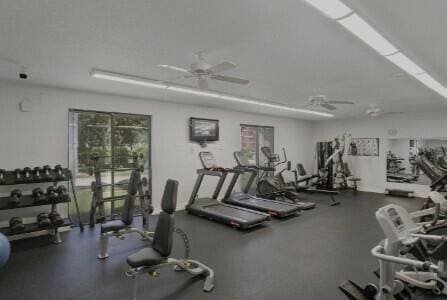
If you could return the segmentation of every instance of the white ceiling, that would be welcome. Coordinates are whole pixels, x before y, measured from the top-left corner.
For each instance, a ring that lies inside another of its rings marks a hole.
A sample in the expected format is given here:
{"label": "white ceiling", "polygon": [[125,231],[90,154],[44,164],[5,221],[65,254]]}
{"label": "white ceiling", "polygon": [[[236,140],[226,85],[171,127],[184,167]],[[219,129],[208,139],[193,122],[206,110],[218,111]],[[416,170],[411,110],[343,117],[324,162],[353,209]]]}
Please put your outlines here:
{"label": "white ceiling", "polygon": [[[182,95],[169,92],[97,80],[89,76],[90,69],[95,68],[154,78],[170,78],[178,73],[158,68],[157,64],[169,64],[187,67],[195,58],[193,53],[203,49],[211,50],[206,59],[213,63],[229,60],[237,64],[238,68],[225,74],[251,79],[249,86],[211,82],[211,89],[279,102],[299,107],[304,106],[309,95],[319,88],[332,99],[355,101],[356,106],[344,106],[335,112],[337,118],[352,117],[363,113],[370,103],[375,103],[390,111],[440,110],[446,108],[447,100],[422,85],[382,57],[337,24],[301,0],[134,0],[130,1],[114,0],[43,0],[39,1],[17,0],[0,0],[0,79],[17,80],[18,68],[5,61],[16,61],[28,67],[30,75],[29,82],[33,83],[187,103],[195,103],[247,111],[262,112],[312,119],[311,117],[294,113],[263,111],[256,107]],[[447,84],[447,44],[445,32],[447,25],[447,1],[394,0],[389,1],[351,0],[345,2],[383,33],[408,56],[443,84]],[[178,83],[195,85],[194,80],[183,80]]]}

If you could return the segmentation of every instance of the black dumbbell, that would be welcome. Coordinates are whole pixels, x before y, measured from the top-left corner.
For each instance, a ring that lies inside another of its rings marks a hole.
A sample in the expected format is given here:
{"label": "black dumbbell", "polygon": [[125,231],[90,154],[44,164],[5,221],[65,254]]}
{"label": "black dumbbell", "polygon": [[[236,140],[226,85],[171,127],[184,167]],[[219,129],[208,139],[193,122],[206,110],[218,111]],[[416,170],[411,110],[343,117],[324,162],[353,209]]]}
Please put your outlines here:
{"label": "black dumbbell", "polygon": [[64,185],[61,185],[57,187],[57,192],[59,197],[61,201],[67,201],[69,198],[68,190],[67,189]]}
{"label": "black dumbbell", "polygon": [[32,177],[31,168],[27,167],[26,166],[23,170],[24,180],[28,181],[32,180]]}
{"label": "black dumbbell", "polygon": [[43,171],[41,167],[36,167],[33,169],[34,173],[34,177],[35,177],[37,181],[41,180],[41,175],[42,171]]}
{"label": "black dumbbell", "polygon": [[48,165],[44,165],[42,169],[43,169],[44,177],[49,178],[51,177],[51,167]]}
{"label": "black dumbbell", "polygon": [[57,178],[60,179],[64,179],[65,177],[65,173],[64,175],[63,169],[61,165],[56,165],[54,168],[54,170],[56,173]]}
{"label": "black dumbbell", "polygon": [[37,217],[37,221],[38,227],[42,228],[46,228],[51,227],[52,224],[47,214],[48,213],[42,212],[44,213],[40,213]]}
{"label": "black dumbbell", "polygon": [[48,216],[54,226],[56,227],[60,226],[64,224],[64,220],[57,211],[52,211]]}
{"label": "black dumbbell", "polygon": [[46,198],[45,198],[43,190],[41,188],[37,187],[32,190],[32,195],[34,199],[35,202],[38,203],[46,202]]}
{"label": "black dumbbell", "polygon": [[10,196],[8,204],[8,206],[13,207],[17,207],[20,203],[20,199],[21,201],[22,194],[21,190],[17,189],[15,189],[10,192]]}
{"label": "black dumbbell", "polygon": [[13,233],[19,233],[24,231],[25,230],[25,226],[21,217],[12,217],[9,221],[10,231]]}
{"label": "black dumbbell", "polygon": [[56,188],[53,186],[48,186],[46,190],[46,194],[49,201],[53,202],[58,200],[58,196]]}
{"label": "black dumbbell", "polygon": [[22,180],[22,173],[21,169],[15,169],[14,172],[14,177],[16,182],[21,182]]}
{"label": "black dumbbell", "polygon": [[6,176],[5,171],[4,169],[0,169],[0,184],[6,183],[5,182],[5,174]]}

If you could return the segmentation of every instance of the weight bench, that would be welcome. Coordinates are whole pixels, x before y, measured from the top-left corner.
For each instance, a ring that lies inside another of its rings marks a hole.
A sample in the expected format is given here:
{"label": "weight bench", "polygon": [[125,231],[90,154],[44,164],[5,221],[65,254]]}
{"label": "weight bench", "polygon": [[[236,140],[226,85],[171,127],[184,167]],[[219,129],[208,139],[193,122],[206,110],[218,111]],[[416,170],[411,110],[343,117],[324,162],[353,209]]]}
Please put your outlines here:
{"label": "weight bench", "polygon": [[147,231],[132,227],[135,205],[135,200],[138,189],[139,176],[136,171],[132,171],[129,181],[128,188],[128,194],[124,198],[124,205],[120,220],[113,220],[101,224],[100,245],[100,253],[96,256],[100,259],[104,259],[108,257],[108,242],[110,237],[115,237],[120,240],[125,240],[124,234],[137,233],[141,235],[144,240],[151,240],[152,233]]}
{"label": "weight bench", "polygon": [[137,286],[137,275],[148,274],[153,277],[159,277],[158,270],[164,267],[173,266],[175,271],[185,271],[195,276],[202,274],[205,276],[205,280],[203,290],[207,292],[211,291],[214,287],[214,271],[207,266],[195,260],[170,258],[173,246],[174,220],[174,213],[176,209],[177,200],[178,182],[173,180],[168,180],[165,186],[163,197],[161,203],[162,212],[160,213],[153,239],[152,247],[143,249],[138,252],[127,257],[127,262],[130,268],[125,274],[131,279],[130,300],[136,300]]}

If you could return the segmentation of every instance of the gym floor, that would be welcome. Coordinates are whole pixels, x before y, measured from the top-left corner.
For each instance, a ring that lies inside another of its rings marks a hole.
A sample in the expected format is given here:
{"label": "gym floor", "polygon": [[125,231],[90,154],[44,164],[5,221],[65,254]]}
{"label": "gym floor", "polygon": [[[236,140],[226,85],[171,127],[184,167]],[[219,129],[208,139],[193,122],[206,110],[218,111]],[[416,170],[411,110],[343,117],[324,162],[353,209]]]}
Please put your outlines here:
{"label": "gym floor", "polygon": [[[174,272],[168,268],[162,270],[158,279],[140,275],[138,293],[139,299],[331,299],[345,299],[336,287],[345,279],[353,279],[362,285],[368,282],[377,282],[372,272],[378,266],[370,254],[370,249],[382,239],[383,235],[374,217],[375,209],[390,203],[396,203],[410,210],[417,210],[423,204],[423,199],[394,198],[380,194],[359,192],[355,197],[350,191],[338,197],[342,202],[340,206],[331,207],[326,197],[317,195],[308,195],[308,199],[317,202],[317,209],[303,212],[301,216],[284,220],[272,220],[267,226],[248,232],[243,232],[193,216],[187,216],[183,210],[176,213],[176,225],[187,233],[192,245],[191,256],[213,268],[216,276],[216,287],[210,294],[202,291],[202,280],[180,273]],[[110,258],[98,261],[98,228],[81,233],[76,228],[63,235],[63,244],[51,245],[46,237],[14,242],[12,258],[0,273],[1,300],[18,299],[121,299],[127,299],[128,281],[125,275],[127,268],[124,258],[145,246],[137,235],[129,236],[123,241],[111,239],[109,250]],[[182,241],[176,237],[172,257],[182,257],[184,251]],[[151,225],[155,224],[156,217],[151,217]],[[141,219],[136,219],[135,224],[140,225]]]}

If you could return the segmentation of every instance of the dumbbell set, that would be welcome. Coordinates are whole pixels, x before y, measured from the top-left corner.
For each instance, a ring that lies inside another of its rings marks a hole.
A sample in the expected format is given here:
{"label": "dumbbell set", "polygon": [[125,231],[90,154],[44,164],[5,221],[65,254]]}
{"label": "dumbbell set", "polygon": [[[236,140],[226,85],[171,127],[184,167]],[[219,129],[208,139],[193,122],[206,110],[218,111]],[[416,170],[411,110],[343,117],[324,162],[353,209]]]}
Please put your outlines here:
{"label": "dumbbell set", "polygon": [[[64,225],[65,223],[64,219],[60,215],[57,211],[52,211],[49,213],[44,212],[37,214],[36,221],[35,225],[37,225],[38,229],[47,229],[56,228]],[[12,217],[9,221],[9,230],[11,234],[18,234],[26,232],[26,226],[23,222],[23,219],[20,217]]]}
{"label": "dumbbell set", "polygon": [[41,167],[36,167],[32,169],[30,167],[26,167],[22,169],[18,168],[12,171],[5,171],[4,169],[0,169],[0,185],[14,184],[25,183],[44,182],[55,181],[62,181],[68,179],[68,172],[60,165],[56,165],[53,169],[48,165]]}
{"label": "dumbbell set", "polygon": [[[56,186],[50,186],[46,188],[46,191],[39,187],[34,188],[31,193],[31,195],[24,195],[20,189],[15,189],[11,191],[9,197],[1,198],[0,197],[0,201],[6,198],[8,208],[15,208],[23,206],[43,205],[48,204],[52,204],[70,201],[70,197],[67,189],[64,185]],[[0,207],[4,207],[1,204],[0,202]]]}

